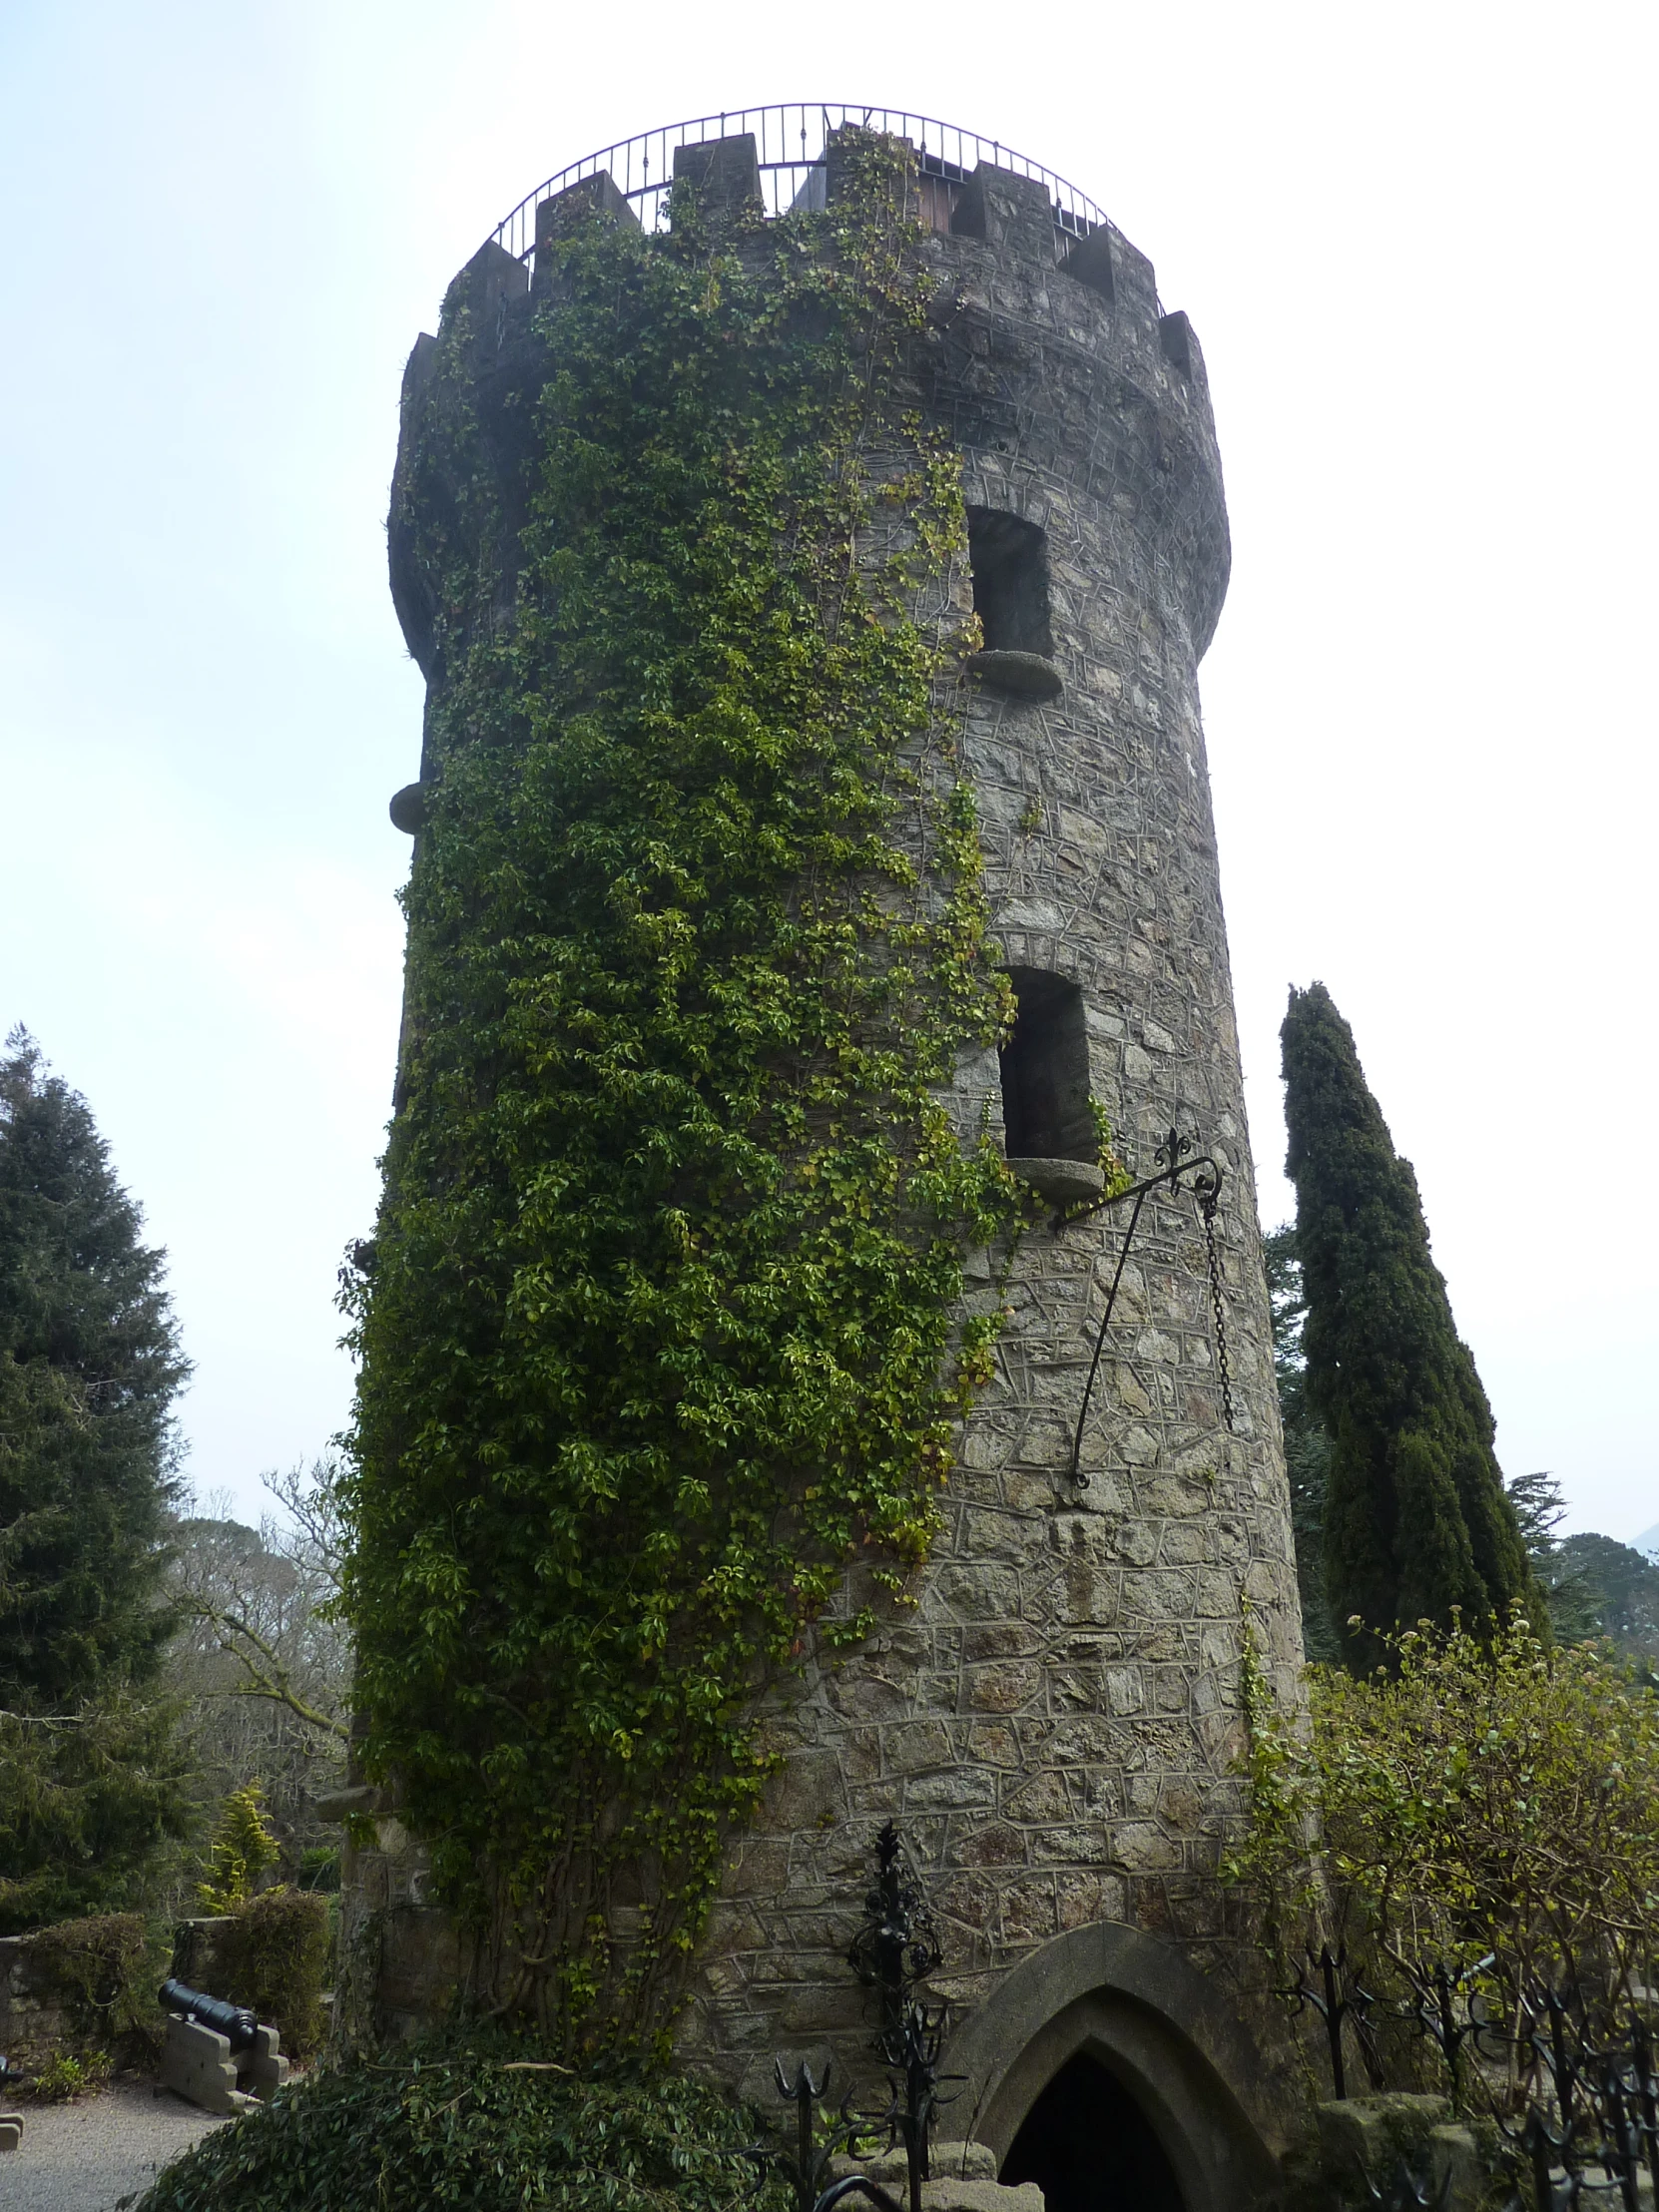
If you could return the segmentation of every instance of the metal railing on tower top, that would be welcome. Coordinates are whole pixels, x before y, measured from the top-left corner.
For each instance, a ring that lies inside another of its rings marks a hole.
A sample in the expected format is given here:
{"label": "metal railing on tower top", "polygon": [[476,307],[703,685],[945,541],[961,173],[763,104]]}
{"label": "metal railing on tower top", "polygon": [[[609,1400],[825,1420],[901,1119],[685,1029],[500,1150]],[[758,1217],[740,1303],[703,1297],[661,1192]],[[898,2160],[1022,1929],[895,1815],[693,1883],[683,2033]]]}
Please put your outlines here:
{"label": "metal railing on tower top", "polygon": [[494,231],[495,242],[522,261],[533,256],[535,209],[541,202],[601,171],[608,172],[649,233],[664,226],[676,148],[754,132],[768,216],[814,204],[815,179],[822,181],[825,145],[832,130],[849,124],[908,139],[917,149],[923,176],[943,183],[949,198],[982,160],[1044,184],[1053,202],[1057,234],[1081,239],[1106,221],[1100,208],[1063,179],[993,139],[929,118],[857,104],[795,103],[726,112],[662,127],[597,151],[556,173],[527,196]]}

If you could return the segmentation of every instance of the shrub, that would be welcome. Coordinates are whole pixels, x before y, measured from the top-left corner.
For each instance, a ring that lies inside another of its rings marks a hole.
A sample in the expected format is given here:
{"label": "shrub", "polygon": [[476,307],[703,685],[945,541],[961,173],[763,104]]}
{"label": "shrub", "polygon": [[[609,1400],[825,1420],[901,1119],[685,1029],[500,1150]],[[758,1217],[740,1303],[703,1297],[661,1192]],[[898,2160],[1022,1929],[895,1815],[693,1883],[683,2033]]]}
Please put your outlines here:
{"label": "shrub", "polygon": [[277,2026],[285,2054],[302,2059],[317,2047],[323,2027],[319,1999],[329,1958],[329,1910],[326,1898],[281,1886],[249,1901],[231,1915],[231,1925],[218,1936],[217,1956],[228,1999],[253,2008],[259,2020]]}
{"label": "shrub", "polygon": [[1311,1667],[1311,1731],[1273,1709],[1259,1668],[1247,1658],[1245,1696],[1251,1731],[1252,1824],[1228,1871],[1253,1889],[1263,1913],[1263,1937],[1289,1982],[1309,1945],[1344,1942],[1380,1997],[1441,1968],[1473,1974],[1493,2020],[1516,2018],[1537,1986],[1570,1983],[1586,2001],[1617,2018],[1642,1999],[1659,1939],[1659,1699],[1606,1651],[1588,1645],[1550,1651],[1517,1612],[1489,1645],[1458,1624],[1385,1636],[1386,1664],[1368,1679]]}
{"label": "shrub", "polygon": [[336,1894],[340,1887],[340,1854],[337,1845],[308,1846],[301,1851],[298,1872],[298,1887],[308,1892],[323,1894]]}
{"label": "shrub", "polygon": [[161,1951],[143,1918],[131,1913],[69,1921],[34,1933],[25,1939],[28,1977],[36,1995],[52,2008],[60,2008],[69,2034],[69,2054],[97,2054],[156,2028],[155,1988],[161,1976]]}
{"label": "shrub", "polygon": [[278,1844],[266,1819],[262,1787],[256,1780],[231,1793],[225,1802],[210,1850],[206,1879],[199,1885],[198,1894],[203,1911],[212,1915],[232,1914],[251,1899],[260,1876],[278,1858]]}
{"label": "shrub", "polygon": [[33,2082],[33,2094],[37,2100],[45,2102],[67,2102],[102,2087],[108,2079],[112,2064],[106,2053],[91,2051],[78,2055],[54,2051]]}
{"label": "shrub", "polygon": [[286,2212],[325,2205],[328,2212],[383,2212],[387,2206],[462,2207],[467,2212],[516,2212],[519,2207],[601,2207],[613,2212],[781,2212],[781,2193],[756,2194],[754,2168],[741,2154],[755,2133],[746,2116],[714,2091],[672,2076],[647,2081],[578,2076],[506,2038],[480,2037],[457,2046],[399,2051],[382,2061],[319,2074],[279,2090],[268,2104],[209,2136],[158,2178],[137,2212]]}

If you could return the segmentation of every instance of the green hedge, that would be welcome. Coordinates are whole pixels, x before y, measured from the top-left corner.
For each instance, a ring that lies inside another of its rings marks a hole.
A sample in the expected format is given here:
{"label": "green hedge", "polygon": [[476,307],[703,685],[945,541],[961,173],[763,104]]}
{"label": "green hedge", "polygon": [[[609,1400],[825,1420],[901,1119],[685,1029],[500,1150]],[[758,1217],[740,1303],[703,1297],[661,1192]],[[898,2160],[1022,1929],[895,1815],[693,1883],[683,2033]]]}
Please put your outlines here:
{"label": "green hedge", "polygon": [[[36,1931],[24,1938],[28,1979],[36,1995],[48,2006],[62,2008],[67,2032],[56,2041],[62,2056],[79,2058],[121,2050],[130,2056],[154,2037],[160,2024],[153,1994],[164,1969],[165,1953],[142,1915],[116,1914],[67,1921]],[[10,2055],[31,2064],[43,2064],[52,2053],[51,2046],[30,2033],[26,2024],[15,2031]]]}
{"label": "green hedge", "polygon": [[319,2044],[323,2024],[319,2000],[329,1956],[329,1909],[325,1898],[283,1886],[258,1895],[230,1916],[231,1925],[219,1934],[217,1951],[224,1988],[215,1992],[254,2009],[260,2020],[277,2026],[284,2054],[304,2059]]}
{"label": "green hedge", "polygon": [[283,2088],[268,2105],[213,2133],[163,2173],[140,2202],[142,2212],[381,2212],[405,2206],[487,2212],[577,2206],[610,2212],[783,2212],[781,2192],[754,2195],[755,2167],[740,2154],[756,2134],[750,2118],[712,2090],[670,2076],[648,2081],[573,2075],[538,2057],[530,2045],[505,2038],[398,2053]]}

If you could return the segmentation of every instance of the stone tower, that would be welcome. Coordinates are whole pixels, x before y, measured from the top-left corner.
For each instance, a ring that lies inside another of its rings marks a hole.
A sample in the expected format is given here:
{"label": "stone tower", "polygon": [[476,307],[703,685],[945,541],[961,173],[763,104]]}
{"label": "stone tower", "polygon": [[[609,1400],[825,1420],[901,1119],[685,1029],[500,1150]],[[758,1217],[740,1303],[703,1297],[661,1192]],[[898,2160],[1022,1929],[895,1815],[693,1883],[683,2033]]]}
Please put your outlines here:
{"label": "stone tower", "polygon": [[[1173,1127],[1225,1168],[1217,1253],[1234,1425],[1226,1425],[1207,1247],[1191,1190],[1150,1202],[1125,1273],[1073,1474],[1073,1438],[1125,1216],[1110,1209],[975,1258],[968,1292],[1010,1308],[995,1377],[969,1415],[940,1537],[911,1606],[838,1665],[810,1660],[772,1716],[785,1767],[757,1823],[734,1843],[681,2031],[685,2055],[760,2095],[776,2050],[840,2052],[842,2082],[859,2074],[869,2025],[844,1958],[876,1825],[898,1820],[941,1923],[955,2027],[946,2063],[967,2082],[953,2125],[1006,2158],[1037,2098],[1063,2077],[1147,2132],[1159,2181],[1145,2203],[1242,2207],[1269,2175],[1278,2137],[1272,2017],[1247,1996],[1216,1866],[1240,1799],[1240,1649],[1247,1600],[1282,1693],[1292,1694],[1301,1655],[1291,1530],[1196,673],[1225,597],[1230,549],[1204,358],[1185,314],[1161,311],[1151,265],[1113,226],[1046,175],[992,147],[949,161],[894,118],[914,142],[939,305],[913,361],[916,403],[961,452],[972,544],[954,592],[986,632],[964,739],[985,841],[993,930],[1020,1002],[1013,1042],[960,1067],[954,1101],[964,1130],[988,1121],[1034,1182],[1058,1198],[1087,1190],[1097,1147],[1089,1094],[1107,1105],[1118,1153],[1141,1176]],[[416,2014],[439,1995],[446,1953],[421,1901],[418,1864],[388,1821],[384,1852],[355,1854],[354,1896],[387,1911],[381,2004],[391,2016]],[[461,273],[479,332],[474,399],[485,430],[531,373],[534,257],[492,242]],[[714,206],[763,195],[767,144],[742,118],[694,129],[672,159]],[[534,237],[551,240],[578,214],[635,222],[660,188],[637,185],[635,145],[534,203]],[[392,534],[393,590],[411,649],[436,685],[428,625]],[[496,441],[504,529],[524,513],[522,457],[505,431]],[[404,439],[420,434],[424,339],[405,377]],[[834,189],[822,158],[787,175],[798,202]],[[419,786],[393,803],[401,827],[418,827]]]}

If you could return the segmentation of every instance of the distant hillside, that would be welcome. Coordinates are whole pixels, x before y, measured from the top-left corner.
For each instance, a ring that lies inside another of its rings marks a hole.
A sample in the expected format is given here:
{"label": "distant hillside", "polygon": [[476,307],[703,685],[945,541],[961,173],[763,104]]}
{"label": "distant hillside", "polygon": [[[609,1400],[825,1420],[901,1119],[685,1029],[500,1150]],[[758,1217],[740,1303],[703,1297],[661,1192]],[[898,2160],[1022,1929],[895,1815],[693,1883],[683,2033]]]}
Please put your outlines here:
{"label": "distant hillside", "polygon": [[1632,1547],[1651,1560],[1659,1564],[1659,1521],[1634,1538]]}

